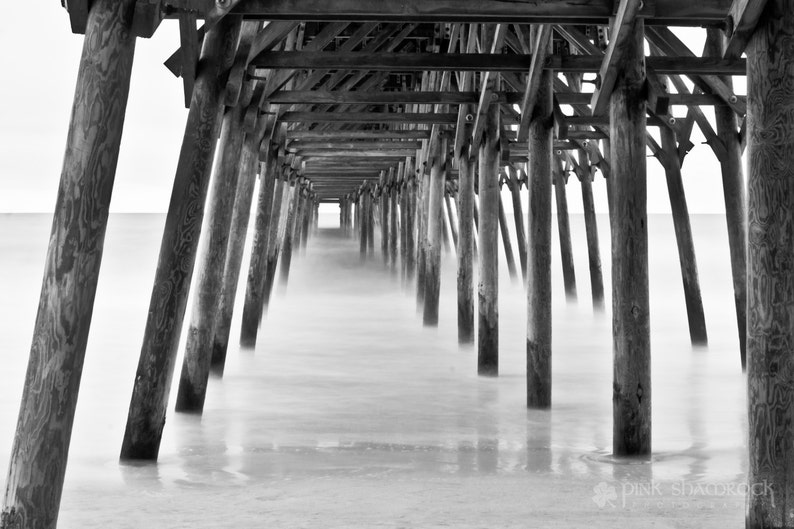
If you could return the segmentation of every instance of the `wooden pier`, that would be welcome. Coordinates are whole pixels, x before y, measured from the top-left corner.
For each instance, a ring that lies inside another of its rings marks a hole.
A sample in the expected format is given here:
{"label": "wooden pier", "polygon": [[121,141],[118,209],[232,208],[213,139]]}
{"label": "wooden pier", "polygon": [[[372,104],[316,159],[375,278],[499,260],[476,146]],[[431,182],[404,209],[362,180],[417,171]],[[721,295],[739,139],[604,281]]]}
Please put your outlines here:
{"label": "wooden pier", "polygon": [[[594,312],[606,305],[595,211],[609,208],[613,353],[613,452],[616,457],[650,457],[652,408],[646,168],[650,154],[665,171],[676,236],[688,327],[693,347],[709,343],[684,186],[693,129],[698,128],[715,154],[714,171],[721,171],[728,232],[737,328],[736,370],[746,370],[748,390],[748,485],[767,483],[775,496],[747,494],[747,528],[794,527],[789,506],[794,500],[794,374],[794,179],[794,113],[794,3],[783,0],[590,0],[586,2],[461,0],[65,0],[72,31],[85,37],[38,311],[0,521],[0,529],[50,528],[56,525],[126,108],[136,37],[147,38],[171,24],[179,32],[180,46],[164,63],[183,85],[187,117],[152,292],[120,455],[123,460],[157,460],[183,324],[188,331],[176,405],[177,412],[202,413],[210,371],[222,374],[228,342],[239,338],[232,324],[233,309],[241,310],[240,345],[251,348],[268,340],[259,332],[277,278],[284,289],[292,261],[300,258],[317,229],[319,204],[338,204],[340,231],[357,242],[362,261],[377,259],[415,293],[424,326],[438,326],[440,311],[456,311],[459,344],[476,346],[479,375],[499,375],[499,263],[526,292],[526,406],[552,410],[552,295],[575,302],[577,291],[567,200],[570,182],[582,188],[589,269],[579,273],[580,285],[590,282]],[[564,291],[551,292],[553,199],[556,210]],[[670,27],[699,28],[707,40],[702,54],[690,49]],[[457,306],[440,305],[441,281],[456,283]],[[455,252],[458,279],[441,275],[444,250]],[[747,76],[747,96],[734,93],[731,76]],[[608,204],[594,204],[595,186],[605,188]],[[252,241],[250,262],[242,262],[248,231]],[[234,304],[238,281],[245,283],[245,297]],[[517,236],[515,265],[509,224]],[[713,107],[713,123],[701,107]],[[746,148],[747,178],[741,161]]]}

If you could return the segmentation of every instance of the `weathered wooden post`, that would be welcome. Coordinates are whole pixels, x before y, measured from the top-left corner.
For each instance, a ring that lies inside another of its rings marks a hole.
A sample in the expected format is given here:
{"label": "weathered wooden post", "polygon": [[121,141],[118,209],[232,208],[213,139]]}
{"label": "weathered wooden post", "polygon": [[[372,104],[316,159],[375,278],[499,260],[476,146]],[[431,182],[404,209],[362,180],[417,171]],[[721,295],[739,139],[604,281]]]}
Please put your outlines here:
{"label": "weathered wooden post", "polygon": [[367,252],[370,257],[374,256],[375,250],[375,244],[374,246],[375,239],[374,232],[376,215],[375,214],[375,198],[373,194],[373,186],[369,186],[366,190],[367,212],[366,226],[368,231],[367,236],[367,244],[368,242]]}
{"label": "weathered wooden post", "polygon": [[427,214],[429,195],[429,179],[424,173],[424,167],[416,172],[417,179],[416,214],[417,233],[416,250],[416,263],[417,281],[416,290],[417,310],[422,309],[424,301],[425,290],[427,239]]}
{"label": "weathered wooden post", "polygon": [[794,4],[783,0],[768,0],[746,50],[748,71],[747,90],[748,177],[747,190],[749,222],[748,248],[747,362],[749,455],[746,524],[747,529],[774,527],[792,527],[791,507],[794,496],[794,424],[791,420],[794,402],[792,345],[794,341],[794,190],[794,151],[791,147],[794,136],[794,117],[792,113],[794,66]]}
{"label": "weathered wooden post", "polygon": [[585,150],[579,148],[578,153],[580,170],[577,174],[581,187],[588,254],[592,301],[595,310],[604,310],[604,289],[597,224],[592,187],[594,173]]}
{"label": "weathered wooden post", "polygon": [[560,242],[560,251],[563,275],[565,293],[568,300],[575,300],[577,296],[575,274],[570,229],[570,224],[568,212],[566,188],[567,176],[564,171],[561,160],[557,159],[557,163],[553,166],[554,186],[557,209],[557,215],[558,231]]}
{"label": "weathered wooden post", "polygon": [[651,450],[651,397],[648,263],[646,173],[646,109],[643,85],[645,80],[643,43],[644,21],[638,18],[632,26],[612,28],[613,34],[626,31],[623,60],[609,102],[611,150],[610,160],[621,160],[611,165],[612,225],[612,282],[614,371],[613,390],[613,448],[615,455],[648,455]]}
{"label": "weathered wooden post", "polygon": [[440,285],[441,252],[443,221],[443,198],[447,167],[446,152],[446,137],[432,138],[428,160],[431,165],[429,184],[429,196],[427,218],[427,240],[425,281],[423,322],[425,326],[438,326],[438,320]]}
{"label": "weathered wooden post", "polygon": [[445,209],[447,221],[447,225],[449,226],[451,232],[453,245],[457,250],[459,237],[458,232],[457,225],[454,218],[452,210],[452,200],[448,191],[444,196]]}
{"label": "weathered wooden post", "polygon": [[400,275],[404,283],[407,279],[407,262],[408,254],[407,249],[408,231],[408,211],[409,195],[405,162],[400,162],[399,166],[397,187],[399,191],[399,213],[400,235],[399,247],[400,249]]}
{"label": "weathered wooden post", "polygon": [[270,301],[281,249],[283,240],[283,234],[288,212],[291,187],[289,175],[284,175],[283,179],[279,178],[276,183],[271,221],[269,226],[267,262],[265,269],[264,286],[262,300],[262,308],[260,314],[260,323],[266,312]]}
{"label": "weathered wooden post", "polygon": [[698,275],[695,252],[681,172],[680,159],[677,154],[677,146],[674,132],[665,126],[660,130],[663,153],[660,153],[660,159],[665,171],[677,244],[682,277],[691,343],[695,345],[706,345],[708,340]]}
{"label": "weathered wooden post", "polygon": [[227,16],[209,31],[204,39],[182,146],[176,171],[170,205],[167,215],[139,362],[121,452],[121,459],[157,459],[184,315],[196,255],[211,167],[218,135],[218,121],[222,94],[225,87],[221,74],[231,66],[239,35],[241,17]]}
{"label": "weathered wooden post", "polygon": [[276,187],[276,178],[279,167],[279,160],[278,147],[269,144],[269,139],[264,139],[268,144],[266,161],[262,164],[263,171],[260,177],[260,184],[257,201],[254,230],[249,269],[247,277],[246,290],[242,316],[242,325],[240,342],[243,347],[255,347],[263,303],[264,288],[267,264],[267,257],[268,241],[274,203],[274,194]]}
{"label": "weathered wooden post", "polygon": [[365,192],[367,183],[365,182],[359,190],[358,199],[358,205],[359,219],[358,223],[359,227],[360,243],[360,256],[361,260],[366,260],[368,242],[367,244],[368,231],[366,227],[366,219],[367,215],[366,210],[366,203]]}
{"label": "weathered wooden post", "polygon": [[473,217],[474,195],[474,173],[473,162],[469,160],[466,148],[459,158],[458,221],[459,244],[457,258],[457,306],[458,340],[461,344],[474,343],[474,289],[473,285],[474,277],[474,230]]}
{"label": "weathered wooden post", "polygon": [[511,193],[511,196],[517,240],[517,245],[522,275],[522,280],[526,283],[527,273],[527,245],[526,234],[524,224],[523,207],[521,201],[521,182],[519,178],[518,172],[512,165],[508,166],[509,174],[506,183]]}
{"label": "weathered wooden post", "polygon": [[[725,156],[720,162],[722,177],[733,285],[740,349],[740,358],[742,369],[746,369],[747,313],[747,205],[744,184],[744,168],[742,160],[742,149],[739,137],[739,129],[735,112],[728,105],[717,105],[714,110],[716,121],[716,131],[725,151]],[[706,49],[711,56],[722,56],[724,48],[721,30],[716,29],[707,29]],[[729,87],[733,87],[731,76],[722,76],[721,80]]]}
{"label": "weathered wooden post", "polygon": [[176,411],[202,413],[210,369],[216,316],[221,296],[222,283],[238,177],[244,132],[243,127],[244,109],[239,104],[225,113],[220,140],[220,152],[216,162],[206,214],[204,220],[203,240],[200,248],[192,314],[188,329],[176,404]]}
{"label": "weathered wooden post", "polygon": [[394,170],[390,168],[389,179],[389,216],[390,214],[389,223],[390,227],[389,234],[389,252],[391,260],[391,268],[393,273],[397,273],[398,247],[399,227],[398,220],[399,216],[398,205],[398,190],[397,175],[395,175]]}
{"label": "weathered wooden post", "polygon": [[240,162],[237,188],[230,231],[221,298],[215,325],[211,366],[215,373],[222,374],[224,369],[238,282],[240,274],[247,230],[259,162],[259,148],[264,130],[260,129],[246,134]]}
{"label": "weathered wooden post", "polygon": [[407,207],[405,228],[406,240],[406,278],[409,282],[413,280],[415,276],[416,266],[416,257],[417,253],[416,248],[415,223],[416,217],[416,178],[413,169],[414,166],[412,158],[407,158],[406,163],[405,175],[406,181]]}
{"label": "weathered wooden post", "polygon": [[527,177],[529,192],[527,241],[528,245],[527,284],[527,341],[526,346],[527,368],[527,407],[532,408],[549,408],[551,404],[552,383],[551,372],[552,355],[551,280],[551,233],[552,214],[551,210],[552,190],[552,158],[553,132],[551,119],[553,108],[553,73],[548,69],[541,74],[534,109],[526,109],[532,112],[529,124]]}
{"label": "weathered wooden post", "polygon": [[480,251],[479,262],[478,307],[479,316],[478,337],[478,374],[483,375],[496,376],[498,372],[498,277],[499,193],[500,137],[500,112],[498,104],[490,104],[487,111],[482,143],[479,147],[479,181],[480,215],[479,243]]}
{"label": "weathered wooden post", "polygon": [[499,227],[503,243],[503,247],[508,268],[508,272],[511,280],[514,281],[517,279],[517,273],[514,256],[507,223],[507,219],[500,190],[498,205]]}
{"label": "weathered wooden post", "polygon": [[390,204],[387,191],[387,175],[385,171],[381,171],[380,174],[378,189],[379,208],[381,229],[381,249],[384,265],[388,266],[389,262],[389,217],[390,219],[389,208]]}
{"label": "weathered wooden post", "polygon": [[72,429],[102,255],[104,239],[127,102],[135,43],[131,27],[134,1],[95,0],[88,16],[56,206],[45,265],[40,299],[0,519],[0,528],[55,528],[57,521]]}
{"label": "weathered wooden post", "polygon": [[291,183],[291,196],[285,226],[282,248],[279,281],[282,286],[286,286],[288,280],[296,234],[296,230],[297,222],[301,200],[301,184],[297,179]]}

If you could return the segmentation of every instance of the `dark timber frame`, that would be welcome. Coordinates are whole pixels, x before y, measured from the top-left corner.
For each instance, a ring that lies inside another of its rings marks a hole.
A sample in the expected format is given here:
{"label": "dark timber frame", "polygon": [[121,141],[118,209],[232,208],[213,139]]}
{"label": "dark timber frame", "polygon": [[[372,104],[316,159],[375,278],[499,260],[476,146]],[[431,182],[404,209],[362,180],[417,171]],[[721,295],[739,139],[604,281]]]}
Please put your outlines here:
{"label": "dark timber frame", "polygon": [[[97,0],[68,2],[70,27],[85,38],[28,370],[0,520],[0,529],[55,526],[99,269],[126,104],[135,38],[151,36],[165,19],[177,19],[181,46],[165,63],[182,81],[188,116],[166,221],[120,458],[156,460],[194,266],[199,261],[178,409],[200,413],[211,367],[222,373],[248,225],[255,231],[242,311],[241,346],[255,347],[278,267],[283,281],[318,227],[319,203],[339,203],[342,232],[358,238],[363,266],[374,266],[375,224],[379,224],[384,263],[414,289],[426,325],[439,322],[442,243],[456,242],[458,338],[463,345],[474,342],[474,261],[478,260],[478,373],[498,375],[498,232],[501,226],[508,264],[512,264],[512,242],[499,187],[506,182],[511,195],[521,271],[527,290],[527,407],[551,408],[551,193],[555,183],[566,295],[576,295],[565,194],[569,173],[581,182],[594,310],[605,304],[593,195],[596,171],[606,177],[612,254],[614,455],[646,456],[651,453],[651,396],[645,153],[656,155],[667,173],[692,343],[706,344],[705,319],[683,186],[685,156],[696,126],[720,162],[728,232],[741,366],[747,366],[749,426],[749,483],[768,482],[776,498],[748,494],[747,527],[785,526],[794,496],[794,449],[791,436],[794,304],[794,229],[791,178],[794,119],[790,114],[794,6],[785,0],[594,0],[586,2],[533,2],[385,0],[238,0],[224,3],[201,0]],[[695,54],[667,26],[706,27],[707,41],[703,56]],[[748,97],[734,94],[732,75],[748,75]],[[223,128],[206,218],[204,214],[221,121]],[[258,171],[260,176],[255,216],[248,219]],[[746,144],[749,159],[746,195],[741,157]],[[673,118],[672,106],[686,106],[687,118]],[[712,125],[701,106],[714,106]],[[521,203],[528,203],[526,233]]]}

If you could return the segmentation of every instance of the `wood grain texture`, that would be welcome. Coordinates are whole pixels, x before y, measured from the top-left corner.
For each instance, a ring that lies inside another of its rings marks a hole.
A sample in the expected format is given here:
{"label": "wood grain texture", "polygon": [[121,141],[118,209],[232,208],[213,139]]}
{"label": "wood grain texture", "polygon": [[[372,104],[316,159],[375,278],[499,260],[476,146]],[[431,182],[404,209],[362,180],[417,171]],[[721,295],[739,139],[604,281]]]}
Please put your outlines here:
{"label": "wood grain texture", "polygon": [[502,244],[508,269],[508,273],[511,281],[515,281],[518,277],[515,262],[514,254],[510,237],[509,230],[507,223],[507,219],[500,190],[498,205],[499,225],[500,232],[503,245]]}
{"label": "wood grain texture", "polygon": [[[426,264],[427,254],[427,213],[429,198],[429,179],[421,170],[417,170],[416,177],[417,188],[416,189],[416,224],[417,228],[416,237],[416,295],[417,311],[423,311],[423,307],[425,291]],[[420,158],[417,158],[417,163],[419,163]]]}
{"label": "wood grain texture", "polygon": [[424,281],[425,279],[423,322],[424,326],[437,326],[439,315],[439,303],[441,280],[441,253],[443,222],[443,202],[447,165],[445,141],[440,139],[436,141],[431,141],[432,149],[428,156],[431,167],[429,182],[429,195],[427,215],[427,244]]}
{"label": "wood grain texture", "polygon": [[633,36],[626,46],[624,68],[610,97],[610,160],[621,160],[611,165],[612,227],[613,380],[613,451],[615,455],[649,455],[651,450],[651,398],[647,220],[645,122],[646,107],[643,89],[645,75],[642,57],[644,25],[642,20],[637,20],[633,29]]}
{"label": "wood grain texture", "polygon": [[483,136],[479,154],[479,198],[480,202],[479,221],[479,243],[480,253],[478,263],[479,270],[478,293],[478,375],[498,376],[499,358],[498,291],[498,272],[499,202],[500,128],[499,109],[497,105],[490,105],[486,114]]}
{"label": "wood grain texture", "polygon": [[407,158],[405,171],[407,182],[405,191],[407,194],[407,208],[405,228],[406,238],[406,280],[409,282],[414,280],[416,268],[416,238],[415,234],[416,218],[416,177],[414,173],[415,161],[411,158]]}
{"label": "wood grain texture", "polygon": [[567,201],[566,184],[562,170],[561,164],[553,171],[554,181],[554,186],[556,205],[556,212],[560,245],[560,252],[565,294],[568,301],[577,299],[575,271],[574,267],[569,215]]}
{"label": "wood grain texture", "polygon": [[[510,171],[507,186],[510,191],[516,232],[517,246],[521,270],[522,281],[526,283],[527,273],[527,247],[526,232],[524,224],[524,219],[523,206],[521,200],[521,185],[518,174],[514,167],[510,166],[507,168]],[[524,155],[527,155],[525,150]]]}
{"label": "wood grain texture", "polygon": [[397,272],[398,252],[398,242],[400,230],[399,221],[398,196],[398,187],[395,181],[394,174],[391,174],[389,191],[388,196],[390,204],[389,205],[389,243],[390,267],[393,273]]}
{"label": "wood grain texture", "polygon": [[388,266],[389,258],[389,211],[390,203],[388,199],[388,193],[386,192],[387,178],[385,171],[381,171],[379,185],[379,196],[378,196],[380,208],[381,245],[381,252],[384,264]]}
{"label": "wood grain texture", "polygon": [[748,229],[748,272],[747,357],[749,460],[747,478],[750,488],[764,482],[772,493],[747,495],[746,525],[749,529],[792,526],[791,514],[794,507],[794,369],[794,254],[794,153],[792,146],[794,128],[794,3],[782,0],[769,0],[747,49],[748,65],[747,167]]}
{"label": "wood grain texture", "polygon": [[583,149],[578,151],[580,166],[584,166],[587,174],[583,175],[580,179],[588,254],[588,260],[591,288],[591,294],[594,309],[599,311],[604,309],[604,289],[599,241],[592,186],[591,171],[587,155]]}
{"label": "wood grain texture", "polygon": [[193,306],[187,336],[176,402],[176,411],[195,413],[202,413],[211,364],[213,339],[217,312],[220,303],[223,278],[237,185],[244,132],[242,127],[243,110],[239,105],[227,111],[223,119],[220,144],[205,214],[201,245],[199,249],[197,275],[194,285]]}
{"label": "wood grain texture", "polygon": [[547,71],[542,80],[538,94],[534,118],[530,121],[528,142],[529,148],[527,169],[529,193],[528,218],[527,315],[527,340],[526,345],[527,367],[527,408],[548,408],[551,404],[551,346],[552,342],[551,323],[551,239],[552,161],[552,73]]}
{"label": "wood grain texture", "polygon": [[474,343],[474,236],[473,208],[474,204],[474,166],[466,154],[459,158],[458,219],[457,288],[457,316],[458,342],[462,344]]}
{"label": "wood grain texture", "polygon": [[242,347],[251,348],[255,346],[263,302],[262,302],[266,271],[268,242],[273,207],[277,168],[279,164],[279,158],[277,150],[269,148],[266,161],[262,165],[263,171],[260,177],[260,181],[254,225],[254,233],[251,250],[250,261],[247,276],[246,289],[243,307],[240,343]]}
{"label": "wood grain texture", "polygon": [[[720,162],[731,266],[739,342],[740,362],[743,370],[746,369],[747,281],[747,205],[745,188],[744,168],[737,115],[727,106],[717,106],[714,108],[716,132],[725,150],[725,156]],[[724,48],[723,35],[718,29],[707,29],[706,52],[712,55],[720,55]],[[722,80],[729,89],[733,89],[731,77],[723,77]]]}
{"label": "wood grain texture", "polygon": [[291,183],[290,199],[282,244],[281,261],[279,271],[279,283],[282,287],[286,287],[288,280],[295,244],[296,235],[295,234],[300,205],[301,195],[300,185],[296,182]]}
{"label": "wood grain texture", "polygon": [[257,133],[250,133],[245,136],[239,167],[239,171],[228,244],[221,295],[213,336],[211,366],[212,372],[219,375],[223,373],[230,334],[237,289],[241,268],[253,197],[259,163],[259,144],[262,136]]}
{"label": "wood grain texture", "polygon": [[224,87],[218,75],[233,62],[241,21],[237,16],[225,18],[209,32],[204,41],[180,153],[156,271],[154,284],[134,386],[121,454],[122,459],[156,459],[165,419],[168,398],[198,243],[218,128],[220,101]]}
{"label": "wood grain texture", "polygon": [[679,159],[677,155],[677,148],[674,131],[663,126],[660,130],[662,147],[664,154],[662,155],[671,207],[672,217],[678,250],[691,343],[695,345],[708,345],[708,339],[698,273],[694,244]]}
{"label": "wood grain texture", "polygon": [[14,438],[0,520],[1,528],[55,528],[57,521],[73,423],[103,250],[103,246],[128,96],[135,43],[131,28],[135,1],[95,0],[88,15],[55,211],[44,268],[42,286],[16,431]]}

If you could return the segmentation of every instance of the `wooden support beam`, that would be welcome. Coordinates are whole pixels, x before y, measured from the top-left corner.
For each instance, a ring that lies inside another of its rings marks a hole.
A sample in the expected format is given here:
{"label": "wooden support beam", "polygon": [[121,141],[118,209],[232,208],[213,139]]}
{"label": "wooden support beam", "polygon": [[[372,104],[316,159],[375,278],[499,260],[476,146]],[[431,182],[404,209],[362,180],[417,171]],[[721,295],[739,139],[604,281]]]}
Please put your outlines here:
{"label": "wooden support beam", "polygon": [[[693,82],[705,90],[710,91],[719,97],[740,116],[744,116],[746,112],[746,103],[736,95],[731,87],[718,77],[719,72],[704,73],[693,76],[689,75]],[[655,27],[648,30],[647,37],[649,43],[659,48],[663,54],[671,56],[695,58],[695,54],[668,28]],[[669,74],[678,72],[662,72],[653,61],[646,60],[647,64],[659,74]],[[688,72],[692,74],[697,72]]]}
{"label": "wooden support beam", "polygon": [[[448,0],[429,2],[418,0],[341,0],[330,4],[318,4],[312,0],[248,0],[236,7],[235,12],[251,17],[260,17],[276,20],[362,20],[431,22],[522,23],[565,23],[574,24],[585,23],[605,25],[613,14],[613,0],[594,0],[586,3],[552,2],[517,2],[485,3],[480,0]],[[649,23],[696,26],[722,23],[731,0],[703,0],[696,4],[683,0],[667,0],[646,5],[640,13],[649,19]]]}
{"label": "wooden support beam", "polygon": [[581,187],[588,253],[588,258],[591,287],[591,295],[594,309],[600,311],[604,309],[604,289],[599,241],[592,186],[593,174],[586,151],[579,149],[578,154],[580,167],[584,170],[578,174]]}
{"label": "wooden support beam", "polygon": [[726,22],[727,28],[728,41],[723,56],[725,58],[736,58],[740,57],[752,36],[755,30],[756,26],[767,3],[767,0],[733,0]]}
{"label": "wooden support beam", "polygon": [[287,140],[332,140],[347,141],[360,139],[361,140],[394,140],[427,139],[429,136],[429,131],[423,130],[370,130],[348,131],[319,131],[291,130],[286,133]]}
{"label": "wooden support beam", "polygon": [[180,74],[183,80],[184,95],[185,107],[189,109],[192,96],[196,73],[196,69],[199,57],[199,43],[198,34],[196,28],[196,13],[193,11],[187,11],[179,13],[179,28],[181,45],[179,50],[181,59],[181,65]]}
{"label": "wooden support beam", "polygon": [[400,167],[396,174],[392,168],[389,173],[388,191],[389,209],[389,247],[390,263],[392,274],[397,272],[399,227],[398,193],[398,187],[397,180],[402,172]]}
{"label": "wooden support beam", "polygon": [[[317,70],[356,70],[380,72],[452,71],[517,72],[523,73],[530,70],[534,61],[536,72],[542,69],[551,69],[563,72],[581,73],[596,72],[606,76],[602,82],[605,87],[613,81],[611,72],[615,68],[607,68],[601,61],[601,55],[548,55],[542,62],[527,54],[502,54],[494,51],[485,54],[471,53],[431,53],[339,52],[281,51],[263,52],[250,62],[252,66],[287,72],[306,69]],[[696,56],[676,56],[647,57],[648,65],[661,74],[670,73],[704,75],[745,75],[746,61],[740,58],[728,59]],[[280,81],[288,75],[282,74],[275,83],[274,91],[284,84]]]}
{"label": "wooden support beam", "polygon": [[[526,233],[524,225],[524,221],[523,206],[521,200],[521,182],[518,172],[513,165],[508,165],[509,174],[506,183],[511,193],[512,206],[516,233],[517,245],[521,269],[522,281],[526,282],[527,274],[527,246]],[[524,153],[525,160],[527,151],[525,148]]]}
{"label": "wooden support beam", "polygon": [[83,30],[85,35],[75,91],[57,200],[45,263],[39,304],[9,467],[0,520],[2,527],[56,527],[72,429],[100,269],[109,210],[128,96],[136,37],[131,31],[133,1],[95,0],[85,18]]}
{"label": "wooden support beam", "polygon": [[609,102],[611,158],[622,162],[612,165],[610,191],[612,198],[612,280],[614,372],[613,389],[613,451],[615,455],[649,455],[651,450],[651,406],[650,339],[648,278],[648,254],[646,196],[645,119],[646,110],[644,91],[645,72],[642,58],[644,25],[641,19],[628,28],[629,38],[624,41],[622,68]]}
{"label": "wooden support beam", "polygon": [[520,141],[524,141],[528,135],[528,127],[531,115],[534,109],[546,59],[551,51],[550,46],[550,41],[552,33],[552,25],[548,24],[540,24],[536,31],[536,37],[533,43],[532,54],[532,59],[527,76],[526,83],[520,107],[520,118],[517,137]]}
{"label": "wooden support beam", "polygon": [[353,112],[340,114],[332,112],[287,112],[282,116],[281,121],[286,122],[325,123],[381,123],[448,124],[454,124],[457,120],[457,115],[448,113],[440,114],[410,113],[401,113]]}
{"label": "wooden support beam", "polygon": [[503,245],[503,249],[505,256],[508,269],[508,273],[511,281],[515,282],[518,276],[516,268],[514,255],[510,238],[506,215],[500,190],[498,205],[499,227]]}
{"label": "wooden support beam", "polygon": [[761,491],[747,496],[745,527],[751,529],[791,525],[791,507],[794,496],[794,445],[794,424],[791,420],[794,404],[792,344],[794,340],[794,206],[794,189],[791,184],[794,155],[790,145],[794,134],[791,105],[794,95],[790,78],[794,69],[794,51],[790,45],[794,38],[794,3],[783,0],[769,0],[747,47],[748,66],[747,187],[748,217],[747,393],[749,454],[747,485]]}
{"label": "wooden support beam", "polygon": [[558,231],[560,242],[560,251],[565,293],[567,301],[574,301],[577,297],[575,273],[570,228],[570,222],[568,212],[566,185],[567,177],[564,173],[562,164],[557,156],[557,163],[553,170],[553,180],[555,193],[557,217]]}
{"label": "wooden support beam", "polygon": [[478,375],[496,376],[498,372],[499,349],[498,330],[498,245],[500,136],[499,110],[497,105],[489,105],[486,117],[482,143],[479,147],[479,185],[480,211],[479,245],[480,251],[479,262],[478,309],[479,314],[478,333]]}
{"label": "wooden support beam", "polygon": [[552,170],[552,100],[553,96],[552,73],[547,71],[541,79],[536,104],[536,111],[529,124],[527,169],[529,194],[527,243],[529,251],[527,270],[527,315],[526,362],[527,407],[545,409],[551,407],[551,342],[552,338],[551,325],[551,202],[553,175]]}
{"label": "wooden support beam", "polygon": [[254,226],[254,233],[243,308],[240,344],[244,347],[251,348],[255,347],[263,304],[264,290],[267,262],[268,241],[273,213],[275,188],[278,163],[278,149],[271,146],[268,150],[268,155],[262,166]]}
{"label": "wooden support beam", "polygon": [[380,223],[381,231],[381,252],[384,263],[384,265],[388,265],[389,259],[389,238],[388,231],[389,227],[388,223],[389,217],[389,213],[388,209],[390,205],[385,190],[387,179],[386,171],[381,170],[377,190],[379,202]]}
{"label": "wooden support beam", "polygon": [[[227,349],[231,331],[231,325],[248,226],[259,161],[259,145],[266,131],[261,128],[255,132],[246,135],[239,167],[238,181],[233,210],[226,261],[224,265],[223,287],[213,337],[211,367],[214,373],[222,374],[224,369]],[[264,164],[262,164],[262,181],[264,184]]]}
{"label": "wooden support beam", "polygon": [[200,248],[192,314],[188,331],[176,403],[176,411],[202,413],[210,369],[216,316],[221,297],[223,270],[226,258],[243,141],[243,109],[238,106],[229,110],[224,117],[219,143],[221,151],[212,179],[210,196],[204,221],[203,234],[205,238]]}
{"label": "wooden support beam", "polygon": [[92,0],[63,0],[62,4],[66,9],[69,15],[72,33],[77,34],[85,34],[87,27],[90,8],[92,4]]}
{"label": "wooden support beam", "polygon": [[176,172],[170,205],[167,215],[143,341],[120,458],[152,460],[157,458],[184,315],[197,249],[205,201],[218,130],[217,124],[224,85],[219,78],[220,73],[229,68],[233,60],[242,20],[236,16],[226,18],[212,29],[204,39],[200,62]]}
{"label": "wooden support beam", "polygon": [[691,344],[703,346],[708,344],[708,339],[695,255],[695,251],[681,171],[680,161],[677,155],[677,148],[674,132],[667,128],[660,128],[662,152],[658,156],[665,170],[666,177],[677,244],[682,277]]}
{"label": "wooden support beam", "polygon": [[428,326],[437,326],[438,322],[441,276],[441,246],[442,242],[444,194],[447,162],[446,153],[447,146],[445,138],[440,138],[436,141],[431,141],[432,149],[429,154],[428,160],[431,166],[431,172],[428,184],[429,188],[429,194],[427,216],[427,242],[424,300],[423,325]]}
{"label": "wooden support beam", "polygon": [[603,115],[607,110],[611,95],[620,73],[626,65],[627,48],[630,48],[633,35],[634,22],[640,10],[642,0],[620,0],[615,20],[611,25],[609,42],[598,75],[598,83],[590,104],[593,115]]}
{"label": "wooden support beam", "polygon": [[[472,139],[470,148],[475,152],[479,151],[485,128],[486,117],[490,108],[495,102],[495,93],[498,88],[497,83],[497,75],[495,70],[483,63],[477,70],[483,70],[481,81],[481,88],[480,97],[474,119],[471,136]],[[507,30],[507,24],[497,24],[495,29],[491,46],[491,58],[495,58],[495,56],[507,56],[500,54],[504,41],[505,34]],[[471,55],[481,60],[487,55],[479,54]]]}
{"label": "wooden support beam", "polygon": [[296,228],[301,198],[301,186],[296,180],[290,183],[290,199],[285,223],[281,253],[281,260],[279,268],[279,284],[283,291],[287,286],[296,239]]}
{"label": "wooden support beam", "polygon": [[[726,154],[720,161],[727,227],[739,341],[740,361],[743,371],[746,367],[747,313],[747,205],[745,187],[744,168],[737,116],[732,110],[725,106],[715,107],[716,132]],[[724,48],[721,32],[709,29],[707,33],[706,50],[709,55],[721,55]],[[732,80],[726,77],[722,80],[732,89]]]}
{"label": "wooden support beam", "polygon": [[416,267],[416,239],[415,235],[416,203],[416,188],[417,184],[414,172],[414,163],[412,158],[406,158],[405,178],[407,179],[406,186],[403,192],[408,195],[406,199],[407,205],[405,228],[406,239],[405,243],[406,249],[406,281],[409,282],[414,279]]}

